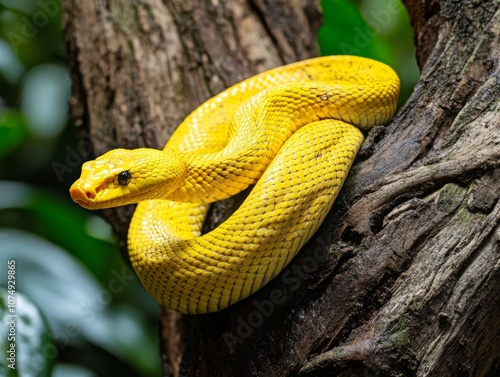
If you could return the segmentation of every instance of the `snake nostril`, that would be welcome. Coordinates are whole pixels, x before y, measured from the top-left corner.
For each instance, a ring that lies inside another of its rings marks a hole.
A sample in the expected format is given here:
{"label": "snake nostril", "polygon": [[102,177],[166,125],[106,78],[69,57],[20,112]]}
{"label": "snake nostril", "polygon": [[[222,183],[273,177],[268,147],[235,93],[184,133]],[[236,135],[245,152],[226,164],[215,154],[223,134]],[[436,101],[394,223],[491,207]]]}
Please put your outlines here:
{"label": "snake nostril", "polygon": [[85,195],[87,199],[95,199],[96,195],[96,190],[92,187],[91,186],[82,189],[82,193]]}

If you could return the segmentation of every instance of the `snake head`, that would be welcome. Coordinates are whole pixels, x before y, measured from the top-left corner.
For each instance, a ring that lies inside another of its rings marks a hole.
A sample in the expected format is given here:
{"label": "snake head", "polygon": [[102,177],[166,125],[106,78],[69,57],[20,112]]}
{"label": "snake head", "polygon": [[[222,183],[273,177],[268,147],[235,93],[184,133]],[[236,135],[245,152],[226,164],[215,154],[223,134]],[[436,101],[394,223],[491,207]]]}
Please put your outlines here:
{"label": "snake head", "polygon": [[107,208],[140,202],[143,200],[163,198],[180,186],[185,174],[184,164],[180,158],[172,152],[145,148],[131,150],[121,149],[111,150],[96,159],[83,164],[81,176],[70,188],[70,195],[76,203],[87,209],[96,209]]}

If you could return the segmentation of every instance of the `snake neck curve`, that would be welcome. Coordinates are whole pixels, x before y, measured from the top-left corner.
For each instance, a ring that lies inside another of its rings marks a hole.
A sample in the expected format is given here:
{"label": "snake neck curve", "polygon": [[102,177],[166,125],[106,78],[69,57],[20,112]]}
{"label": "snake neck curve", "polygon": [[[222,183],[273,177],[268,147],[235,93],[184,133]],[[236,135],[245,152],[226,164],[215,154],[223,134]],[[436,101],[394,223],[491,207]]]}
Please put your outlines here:
{"label": "snake neck curve", "polygon": [[[209,203],[227,198],[237,194],[256,182],[260,177],[286,140],[300,128],[313,122],[328,119],[344,121],[361,129],[367,129],[376,124],[384,124],[395,111],[394,94],[400,89],[395,87],[380,91],[381,84],[348,85],[344,83],[325,83],[313,81],[300,84],[282,84],[263,91],[252,97],[240,107],[227,127],[227,142],[219,151],[208,153],[201,153],[194,151],[175,151],[184,162],[186,168],[185,183],[169,194],[166,199],[174,201],[198,203]],[[383,92],[377,96],[368,96],[369,100],[360,101],[372,92]]]}

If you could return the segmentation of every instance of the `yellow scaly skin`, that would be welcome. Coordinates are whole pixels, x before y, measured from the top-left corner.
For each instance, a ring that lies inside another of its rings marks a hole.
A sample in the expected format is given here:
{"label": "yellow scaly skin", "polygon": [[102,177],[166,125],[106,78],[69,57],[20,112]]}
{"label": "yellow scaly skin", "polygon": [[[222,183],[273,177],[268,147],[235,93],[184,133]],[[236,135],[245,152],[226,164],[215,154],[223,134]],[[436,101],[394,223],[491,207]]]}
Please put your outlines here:
{"label": "yellow scaly skin", "polygon": [[[182,313],[197,314],[221,310],[254,293],[278,274],[313,235],[330,209],[346,177],[363,139],[361,131],[388,121],[394,115],[400,85],[398,77],[390,67],[372,60],[350,56],[335,56],[312,59],[277,68],[252,77],[228,89],[204,103],[183,121],[162,151],[151,149],[113,150],[83,165],[81,178],[70,188],[72,199],[85,208],[98,209],[139,202],[128,233],[128,246],[131,263],[146,289],[160,304]],[[209,203],[237,194],[252,184],[256,185],[241,207],[225,222],[208,234],[201,235],[201,228]]]}

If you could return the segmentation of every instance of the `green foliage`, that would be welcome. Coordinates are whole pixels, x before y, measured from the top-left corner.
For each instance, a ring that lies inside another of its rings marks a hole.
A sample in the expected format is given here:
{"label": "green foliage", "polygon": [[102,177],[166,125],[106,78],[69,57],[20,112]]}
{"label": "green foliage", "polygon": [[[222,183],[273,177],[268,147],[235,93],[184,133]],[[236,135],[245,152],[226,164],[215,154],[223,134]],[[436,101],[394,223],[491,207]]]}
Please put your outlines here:
{"label": "green foliage", "polygon": [[[54,359],[71,347],[79,348],[86,343],[94,344],[119,358],[144,376],[155,375],[157,360],[149,355],[155,355],[156,344],[153,338],[154,332],[148,325],[149,319],[137,308],[142,307],[140,301],[132,300],[125,302],[119,299],[120,295],[133,295],[138,278],[121,263],[107,271],[107,282],[101,285],[81,262],[59,247],[33,234],[13,229],[5,228],[1,230],[5,236],[2,240],[2,247],[9,251],[9,256],[5,253],[0,255],[0,266],[7,266],[7,260],[14,258],[16,265],[16,290],[23,292],[43,311],[48,321],[58,346],[49,353]],[[138,346],[144,353],[137,354]],[[148,296],[143,292],[139,292],[144,297]]]}

